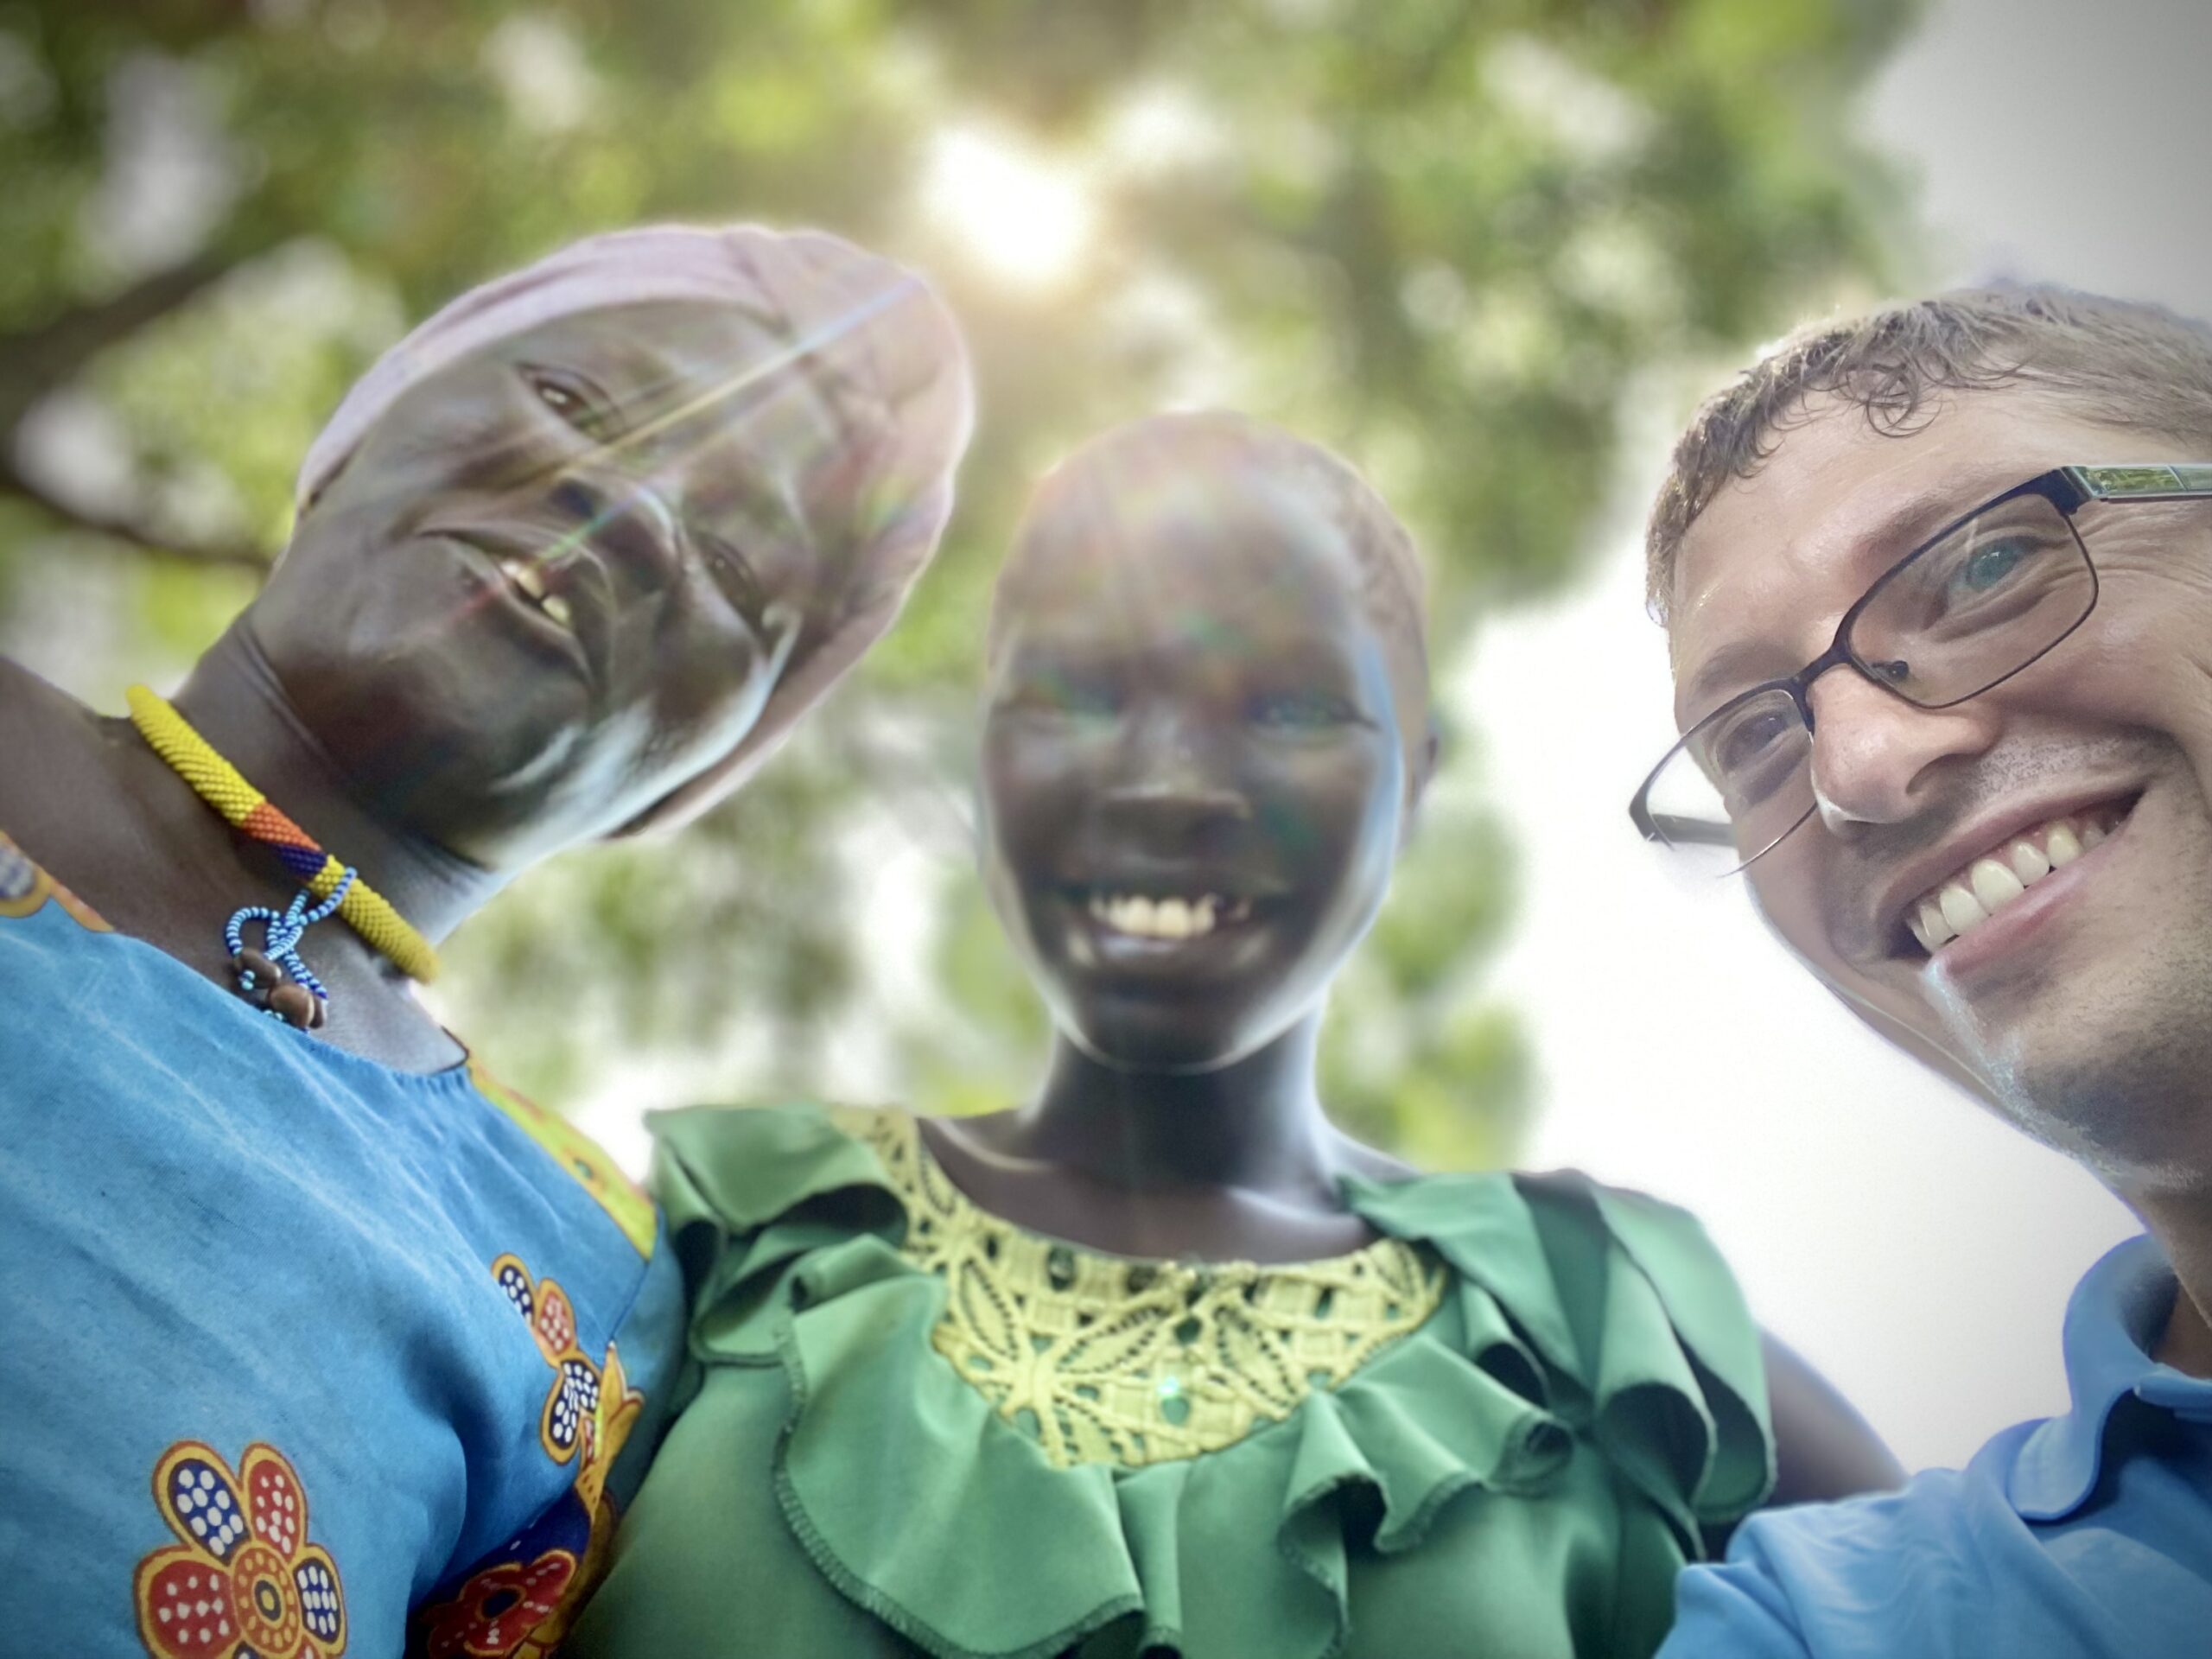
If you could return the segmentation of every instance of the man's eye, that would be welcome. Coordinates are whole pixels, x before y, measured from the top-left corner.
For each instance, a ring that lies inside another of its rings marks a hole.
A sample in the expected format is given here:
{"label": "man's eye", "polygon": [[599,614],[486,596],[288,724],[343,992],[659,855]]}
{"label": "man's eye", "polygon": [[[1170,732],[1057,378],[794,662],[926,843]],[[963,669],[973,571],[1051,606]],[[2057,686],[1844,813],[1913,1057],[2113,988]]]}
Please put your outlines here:
{"label": "man's eye", "polygon": [[1711,747],[1715,760],[1724,772],[1734,772],[1756,764],[1783,737],[1789,724],[1780,715],[1765,712],[1732,725]]}
{"label": "man's eye", "polygon": [[1957,586],[1969,594],[1979,594],[1990,591],[2005,581],[2029,555],[2029,550],[2018,539],[2008,537],[1978,547],[1962,563],[1956,575]]}
{"label": "man's eye", "polygon": [[1802,753],[1803,726],[1791,707],[1762,699],[1702,739],[1697,746],[1700,766],[1733,807],[1754,804],[1769,795],[1793,772]]}

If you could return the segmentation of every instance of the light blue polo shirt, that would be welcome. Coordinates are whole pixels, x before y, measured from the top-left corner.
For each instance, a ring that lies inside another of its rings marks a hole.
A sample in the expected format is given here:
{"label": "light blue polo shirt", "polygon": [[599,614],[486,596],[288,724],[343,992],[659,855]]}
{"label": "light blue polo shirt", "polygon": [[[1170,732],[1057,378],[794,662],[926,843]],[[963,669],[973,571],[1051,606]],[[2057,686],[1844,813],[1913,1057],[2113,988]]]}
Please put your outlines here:
{"label": "light blue polo shirt", "polygon": [[2150,1357],[2177,1294],[2176,1277],[2153,1241],[2145,1236],[2117,1247],[2093,1268],[2073,1294],[2064,1325],[2064,1355],[2074,1407],[2063,1416],[2018,1425],[1993,1438],[1963,1471],[1927,1471],[1895,1495],[1783,1510],[1751,1519],[1738,1532],[1724,1566],[1689,1568],[1678,1585],[1678,1622],[1659,1659],[1933,1659],[1933,1656],[2003,1656],[2005,1659],[2204,1659],[2212,1654],[2212,1381],[2192,1378]]}

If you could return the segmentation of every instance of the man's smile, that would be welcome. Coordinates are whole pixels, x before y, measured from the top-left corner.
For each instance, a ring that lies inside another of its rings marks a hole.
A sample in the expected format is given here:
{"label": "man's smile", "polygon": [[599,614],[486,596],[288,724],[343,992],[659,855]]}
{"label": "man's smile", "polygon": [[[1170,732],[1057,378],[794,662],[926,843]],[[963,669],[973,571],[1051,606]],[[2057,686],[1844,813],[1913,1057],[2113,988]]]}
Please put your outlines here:
{"label": "man's smile", "polygon": [[[1903,924],[1922,954],[1932,957],[1942,953],[1950,943],[1977,932],[1993,918],[2011,909],[2046,878],[2072,864],[2121,828],[2133,803],[2133,798],[2106,800],[2045,817],[2022,828],[2009,829],[1983,843],[1980,850],[1959,860],[1955,868],[1905,904]],[[1899,951],[1909,954],[1900,939]]]}

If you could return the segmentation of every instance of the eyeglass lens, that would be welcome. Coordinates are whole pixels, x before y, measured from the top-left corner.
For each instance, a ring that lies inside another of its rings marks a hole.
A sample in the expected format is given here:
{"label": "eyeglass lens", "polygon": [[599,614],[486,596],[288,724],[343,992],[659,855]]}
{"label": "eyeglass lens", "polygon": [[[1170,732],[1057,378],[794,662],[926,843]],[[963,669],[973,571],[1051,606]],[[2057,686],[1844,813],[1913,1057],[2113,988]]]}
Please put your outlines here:
{"label": "eyeglass lens", "polygon": [[[2029,492],[1998,502],[1890,570],[1861,601],[1843,643],[1854,665],[1878,683],[1923,709],[1948,706],[1983,692],[2034,660],[2080,623],[2095,601],[2095,575],[2069,519],[2045,496]],[[1661,839],[1688,850],[1701,849],[1740,862],[1762,855],[1805,817],[1815,803],[1809,766],[1813,741],[1796,699],[1786,687],[1772,687],[1721,708],[1698,725],[1652,781],[1645,805]]]}

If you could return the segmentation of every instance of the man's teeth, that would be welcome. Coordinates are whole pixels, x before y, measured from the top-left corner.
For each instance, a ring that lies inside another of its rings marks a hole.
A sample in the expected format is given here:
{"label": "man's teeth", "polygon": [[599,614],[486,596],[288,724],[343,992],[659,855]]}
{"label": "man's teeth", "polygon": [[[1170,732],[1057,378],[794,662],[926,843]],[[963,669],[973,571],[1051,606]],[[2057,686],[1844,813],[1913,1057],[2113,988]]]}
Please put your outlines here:
{"label": "man's teeth", "polygon": [[546,614],[563,626],[569,626],[572,620],[572,607],[563,594],[549,592],[541,568],[535,561],[515,557],[505,557],[499,560],[499,567],[507,580],[535,602]]}
{"label": "man's teeth", "polygon": [[1995,851],[1979,858],[1919,899],[1906,919],[1915,939],[1931,955],[1949,940],[1970,933],[2055,869],[2063,868],[2107,838],[2120,815],[2111,808],[2099,808],[2087,813],[2058,818],[2022,834]]}
{"label": "man's teeth", "polygon": [[1249,915],[1250,900],[1227,901],[1212,893],[1190,899],[1179,897],[1155,899],[1142,895],[1096,893],[1088,901],[1089,914],[1116,931],[1137,937],[1178,941],[1211,934],[1222,921],[1241,921]]}

